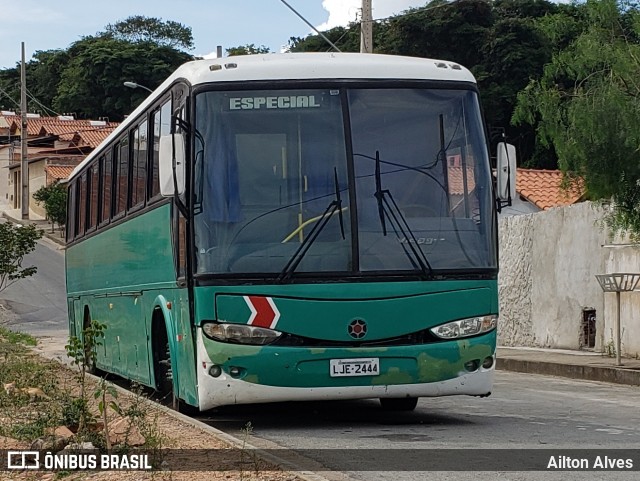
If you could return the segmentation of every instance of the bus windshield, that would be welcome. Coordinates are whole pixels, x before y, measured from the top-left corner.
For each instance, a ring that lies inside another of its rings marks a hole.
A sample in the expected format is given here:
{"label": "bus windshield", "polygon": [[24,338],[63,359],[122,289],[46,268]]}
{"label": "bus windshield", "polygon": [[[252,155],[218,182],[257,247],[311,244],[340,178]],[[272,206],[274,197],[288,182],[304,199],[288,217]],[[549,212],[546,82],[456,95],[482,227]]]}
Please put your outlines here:
{"label": "bus windshield", "polygon": [[338,275],[413,271],[428,276],[438,272],[496,268],[495,230],[487,149],[476,93],[469,90],[421,88],[292,89],[286,90],[203,91],[196,96],[193,206],[197,274],[278,276],[289,269],[288,274],[334,273]]}

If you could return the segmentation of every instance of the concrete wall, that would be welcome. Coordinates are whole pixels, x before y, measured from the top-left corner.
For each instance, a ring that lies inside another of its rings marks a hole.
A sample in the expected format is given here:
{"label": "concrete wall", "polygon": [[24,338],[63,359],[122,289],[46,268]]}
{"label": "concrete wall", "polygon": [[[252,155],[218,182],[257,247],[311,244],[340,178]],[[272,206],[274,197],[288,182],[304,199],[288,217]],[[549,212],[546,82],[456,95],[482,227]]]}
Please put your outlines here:
{"label": "concrete wall", "polygon": [[0,147],[0,211],[2,210],[11,208],[11,202],[10,198],[12,191],[10,193],[10,182],[8,166],[12,147],[5,145]]}
{"label": "concrete wall", "polygon": [[[620,292],[620,312],[622,351],[622,355],[636,358],[640,357],[640,285],[638,285],[635,292]],[[614,243],[604,246],[604,254],[607,273],[640,273],[640,244]],[[615,334],[614,325],[617,314],[617,302],[615,293],[605,293],[603,341],[605,349],[613,354]]]}
{"label": "concrete wall", "polygon": [[606,273],[605,250],[603,245],[607,244],[607,234],[598,226],[604,212],[590,203],[583,203],[538,213],[501,218],[499,222],[500,254],[500,306],[499,343],[508,346],[532,346],[573,349],[580,349],[581,329],[583,309],[595,309],[597,318],[596,327],[596,349],[601,350],[605,342],[604,295],[594,275]]}
{"label": "concrete wall", "polygon": [[29,190],[30,194],[29,205],[29,219],[36,220],[44,219],[46,216],[46,212],[43,205],[37,203],[32,195],[46,183],[46,176],[45,169],[46,161],[43,159],[29,163]]}

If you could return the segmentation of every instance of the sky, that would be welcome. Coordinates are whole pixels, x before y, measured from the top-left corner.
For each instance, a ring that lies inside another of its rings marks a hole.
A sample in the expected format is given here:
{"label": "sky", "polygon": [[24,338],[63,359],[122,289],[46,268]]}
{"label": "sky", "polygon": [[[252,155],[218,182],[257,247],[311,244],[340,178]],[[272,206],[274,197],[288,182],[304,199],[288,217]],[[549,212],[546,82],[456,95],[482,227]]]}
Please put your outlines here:
{"label": "sky", "polygon": [[[59,0],[54,2],[49,0],[0,0],[0,69],[15,67],[21,57],[21,42],[25,42],[25,51],[27,62],[37,50],[65,49],[84,36],[94,35],[106,26],[135,15],[139,15],[176,21],[192,28],[195,48],[188,53],[198,56],[215,55],[217,44],[227,48],[248,44],[263,45],[278,53],[291,37],[304,37],[313,31],[280,0]],[[323,30],[347,24],[357,18],[363,0],[285,0],[319,30]],[[374,19],[383,18],[400,13],[409,8],[424,6],[429,0],[372,0]]]}
{"label": "sky", "polygon": [[[195,48],[188,53],[202,57],[215,51],[218,44],[226,48],[247,44],[264,45],[277,52],[285,45],[291,36],[304,37],[313,31],[280,0],[59,0],[54,2],[45,0],[0,0],[0,68],[14,68],[21,57],[21,42],[25,42],[25,51],[27,62],[37,50],[66,49],[72,43],[88,35],[94,35],[108,25],[135,15],[140,15],[176,21],[192,28]],[[288,0],[286,1],[318,29],[332,28],[355,20],[361,6],[361,0]],[[428,0],[373,0],[373,18],[382,18],[415,7],[424,6]]]}

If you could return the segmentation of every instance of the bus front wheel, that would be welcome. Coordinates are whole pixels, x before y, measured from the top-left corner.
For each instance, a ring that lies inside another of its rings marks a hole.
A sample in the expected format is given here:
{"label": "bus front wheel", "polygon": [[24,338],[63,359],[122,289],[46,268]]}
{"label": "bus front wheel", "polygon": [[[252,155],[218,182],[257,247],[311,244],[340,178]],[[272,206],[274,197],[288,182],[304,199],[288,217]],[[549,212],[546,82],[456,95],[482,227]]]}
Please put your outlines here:
{"label": "bus front wheel", "polygon": [[380,403],[383,410],[388,411],[412,411],[417,407],[418,397],[404,397],[402,398],[380,398]]}

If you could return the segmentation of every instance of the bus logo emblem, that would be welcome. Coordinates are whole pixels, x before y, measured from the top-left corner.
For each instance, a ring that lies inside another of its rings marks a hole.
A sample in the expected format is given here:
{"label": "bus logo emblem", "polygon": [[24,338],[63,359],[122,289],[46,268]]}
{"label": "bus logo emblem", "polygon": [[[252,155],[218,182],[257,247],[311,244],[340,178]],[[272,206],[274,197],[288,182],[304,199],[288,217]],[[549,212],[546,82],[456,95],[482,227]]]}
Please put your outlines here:
{"label": "bus logo emblem", "polygon": [[366,336],[367,330],[367,325],[364,320],[356,319],[351,322],[348,326],[348,332],[351,337],[355,339],[360,339]]}

